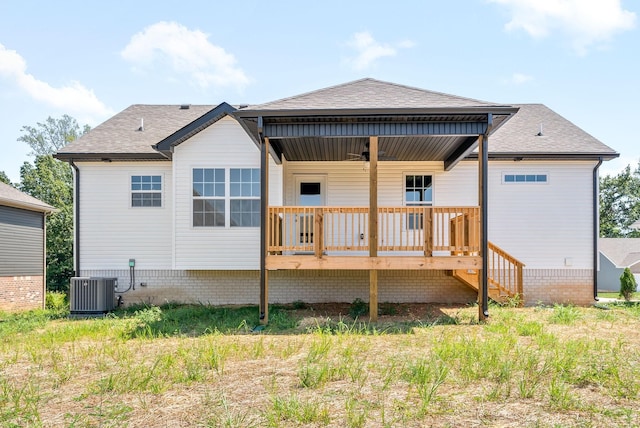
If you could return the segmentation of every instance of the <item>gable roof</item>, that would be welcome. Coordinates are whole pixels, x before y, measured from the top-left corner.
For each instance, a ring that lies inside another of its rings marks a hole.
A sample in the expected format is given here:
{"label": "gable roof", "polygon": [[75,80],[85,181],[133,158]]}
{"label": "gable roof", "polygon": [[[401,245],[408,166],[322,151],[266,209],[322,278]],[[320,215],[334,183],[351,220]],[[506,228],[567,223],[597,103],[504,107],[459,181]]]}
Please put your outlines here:
{"label": "gable roof", "polygon": [[124,160],[163,160],[167,158],[151,147],[213,109],[213,105],[189,105],[187,109],[179,105],[143,105],[137,104],[129,107],[96,127],[86,134],[61,149],[56,153],[55,157],[64,160],[101,160],[105,159]]}
{"label": "gable roof", "polygon": [[7,184],[0,182],[0,205],[5,206],[46,213],[57,211],[57,209]]}
{"label": "gable roof", "polygon": [[569,157],[577,155],[610,159],[619,156],[617,152],[543,104],[514,104],[514,107],[518,107],[519,111],[497,131],[493,135],[489,140],[489,152],[493,158],[504,156],[512,158],[516,154],[525,157]]}
{"label": "gable roof", "polygon": [[168,136],[158,143],[152,146],[156,150],[160,151],[168,157],[172,157],[173,148],[204,129],[226,116],[237,110],[236,108],[224,102],[223,102],[197,119]]}
{"label": "gable roof", "polygon": [[640,262],[640,238],[599,238],[598,242],[599,250],[602,253],[618,267],[629,267]]}
{"label": "gable roof", "polygon": [[471,108],[495,107],[496,104],[478,100],[456,96],[369,78],[353,81],[274,101],[258,105],[250,106],[244,110],[290,112],[294,111],[349,110],[382,110],[387,111],[397,109],[422,109]]}

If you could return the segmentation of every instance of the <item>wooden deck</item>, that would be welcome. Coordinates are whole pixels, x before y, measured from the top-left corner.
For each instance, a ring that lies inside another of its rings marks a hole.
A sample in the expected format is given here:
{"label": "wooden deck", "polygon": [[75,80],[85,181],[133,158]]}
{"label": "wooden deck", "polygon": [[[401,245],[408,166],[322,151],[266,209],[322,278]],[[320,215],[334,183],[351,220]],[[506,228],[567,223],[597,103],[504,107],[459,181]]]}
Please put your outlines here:
{"label": "wooden deck", "polygon": [[[424,270],[446,270],[460,281],[478,291],[480,281],[479,272],[481,268],[479,207],[379,207],[377,221],[377,251],[375,256],[370,255],[369,207],[319,207],[282,206],[269,208],[268,223],[268,253],[266,259],[266,270]],[[496,300],[523,295],[522,263],[497,246],[489,243],[488,261],[489,297]]]}

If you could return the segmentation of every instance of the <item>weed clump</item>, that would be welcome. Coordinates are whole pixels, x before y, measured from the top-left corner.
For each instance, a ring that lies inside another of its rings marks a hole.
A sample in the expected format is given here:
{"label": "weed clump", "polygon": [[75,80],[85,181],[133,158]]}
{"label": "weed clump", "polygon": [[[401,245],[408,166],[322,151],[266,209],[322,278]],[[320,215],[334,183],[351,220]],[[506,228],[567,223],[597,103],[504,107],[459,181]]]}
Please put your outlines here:
{"label": "weed clump", "polygon": [[351,304],[349,310],[349,314],[351,318],[356,319],[360,317],[369,313],[369,304],[361,299],[357,297]]}

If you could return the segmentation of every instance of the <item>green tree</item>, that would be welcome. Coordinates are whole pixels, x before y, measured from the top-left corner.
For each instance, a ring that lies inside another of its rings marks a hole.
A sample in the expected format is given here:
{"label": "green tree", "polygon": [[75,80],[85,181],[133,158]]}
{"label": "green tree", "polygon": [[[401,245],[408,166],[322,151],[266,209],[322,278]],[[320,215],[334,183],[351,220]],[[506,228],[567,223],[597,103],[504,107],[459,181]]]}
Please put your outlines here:
{"label": "green tree", "polygon": [[628,267],[624,269],[623,273],[620,278],[620,296],[624,297],[625,301],[630,301],[634,294],[637,290],[637,283],[633,274]]}
{"label": "green tree", "polygon": [[640,237],[640,231],[636,230],[630,228],[631,224],[640,218],[640,164],[632,173],[630,165],[617,175],[611,176],[608,175],[600,179],[600,236],[605,237]]}
{"label": "green tree", "polygon": [[68,287],[68,281],[73,272],[73,191],[71,167],[66,163],[56,160],[50,155],[41,155],[36,157],[34,163],[25,162],[20,171],[21,179],[20,190],[33,196],[57,208],[60,211],[50,214],[47,218],[47,289],[51,291],[66,291]]}
{"label": "green tree", "polygon": [[0,182],[2,182],[6,184],[13,185],[11,181],[4,171],[0,171]]}
{"label": "green tree", "polygon": [[21,182],[19,189],[57,208],[59,211],[47,216],[47,289],[53,291],[64,291],[68,289],[69,278],[73,273],[73,189],[72,170],[69,164],[56,160],[51,154],[91,129],[86,125],[82,129],[74,118],[64,114],[60,119],[49,118],[43,123],[37,123],[36,127],[25,126],[21,129],[25,134],[17,139],[29,145],[35,158],[33,163],[25,162],[20,169]]}
{"label": "green tree", "polygon": [[38,122],[36,126],[23,126],[20,131],[25,133],[16,140],[26,143],[31,147],[32,151],[29,155],[38,156],[52,154],[90,130],[89,126],[85,125],[81,128],[77,122],[72,116],[64,115],[58,119],[48,117],[44,123]]}

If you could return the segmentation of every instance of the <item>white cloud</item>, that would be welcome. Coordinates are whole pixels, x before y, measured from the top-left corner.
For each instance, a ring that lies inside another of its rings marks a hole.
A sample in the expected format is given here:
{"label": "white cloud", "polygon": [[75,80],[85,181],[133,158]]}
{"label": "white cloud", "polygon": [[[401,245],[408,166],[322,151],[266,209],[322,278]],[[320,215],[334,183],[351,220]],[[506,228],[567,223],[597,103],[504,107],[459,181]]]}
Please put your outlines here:
{"label": "white cloud", "polygon": [[511,19],[504,27],[509,31],[522,29],[534,38],[543,38],[554,32],[564,33],[568,37],[573,48],[578,54],[584,55],[590,47],[608,42],[615,34],[635,27],[636,19],[636,14],[622,8],[620,0],[487,0],[505,6],[510,10]]}
{"label": "white cloud", "polygon": [[347,60],[347,62],[354,70],[363,70],[370,67],[375,61],[382,57],[395,56],[398,49],[405,48],[409,48],[414,46],[413,42],[409,40],[402,41],[394,46],[377,42],[370,33],[365,31],[354,34],[352,38],[347,42],[347,46],[353,48],[356,52],[356,56]]}
{"label": "white cloud", "polygon": [[533,76],[528,75],[521,73],[514,73],[509,80],[509,84],[510,83],[518,85],[523,84],[529,82],[533,80]]}
{"label": "white cloud", "polygon": [[65,113],[76,116],[79,120],[94,123],[98,119],[102,119],[114,113],[96,97],[93,91],[87,88],[78,82],[71,82],[66,86],[54,87],[26,72],[27,64],[23,57],[14,50],[9,50],[0,43],[0,75],[12,81],[34,99],[56,108]]}
{"label": "white cloud", "polygon": [[152,70],[156,74],[161,67],[155,67],[160,63],[169,65],[175,74],[192,78],[195,84],[203,88],[211,86],[234,86],[241,88],[249,83],[249,79],[241,68],[237,66],[235,57],[224,49],[211,43],[208,39],[208,35],[198,30],[191,30],[175,22],[159,22],[146,28],[141,32],[134,35],[126,47],[122,50],[121,55],[125,60],[133,64],[135,68]]}

